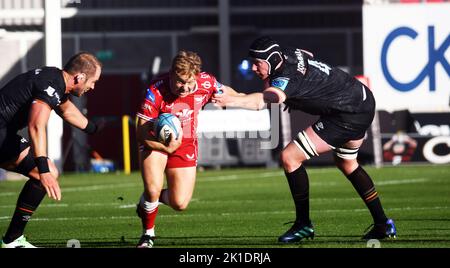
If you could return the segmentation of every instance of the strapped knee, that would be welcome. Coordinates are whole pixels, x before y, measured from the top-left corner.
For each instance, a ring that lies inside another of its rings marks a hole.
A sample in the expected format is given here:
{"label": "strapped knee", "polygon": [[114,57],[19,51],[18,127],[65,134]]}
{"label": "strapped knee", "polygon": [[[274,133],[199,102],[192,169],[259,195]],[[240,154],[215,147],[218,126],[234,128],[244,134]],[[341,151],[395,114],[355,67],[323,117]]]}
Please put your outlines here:
{"label": "strapped knee", "polygon": [[359,148],[354,149],[356,148],[351,149],[347,148],[333,148],[333,151],[336,156],[343,159],[347,159],[349,160],[356,159],[358,154]]}
{"label": "strapped knee", "polygon": [[312,142],[308,136],[305,131],[300,131],[297,135],[294,140],[294,142],[304,154],[305,155],[307,159],[309,159],[315,156],[316,156],[320,155],[318,154],[315,146]]}

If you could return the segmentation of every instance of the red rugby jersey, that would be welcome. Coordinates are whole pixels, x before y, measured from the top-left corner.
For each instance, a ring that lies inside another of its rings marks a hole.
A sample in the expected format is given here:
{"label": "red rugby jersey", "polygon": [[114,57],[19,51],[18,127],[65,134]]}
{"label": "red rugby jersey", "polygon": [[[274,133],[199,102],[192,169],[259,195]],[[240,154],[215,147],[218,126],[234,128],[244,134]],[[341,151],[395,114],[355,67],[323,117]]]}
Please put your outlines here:
{"label": "red rugby jersey", "polygon": [[169,73],[163,74],[151,81],[150,85],[146,91],[145,97],[137,114],[138,117],[148,121],[154,121],[160,113],[170,113],[177,116],[180,119],[183,131],[183,140],[188,139],[196,139],[197,137],[196,133],[198,120],[197,121],[198,114],[202,107],[209,102],[213,94],[219,90],[222,86],[216,79],[214,76],[205,72],[200,72],[196,78],[196,88],[193,93],[190,94],[185,97],[176,96],[170,92],[169,79]]}

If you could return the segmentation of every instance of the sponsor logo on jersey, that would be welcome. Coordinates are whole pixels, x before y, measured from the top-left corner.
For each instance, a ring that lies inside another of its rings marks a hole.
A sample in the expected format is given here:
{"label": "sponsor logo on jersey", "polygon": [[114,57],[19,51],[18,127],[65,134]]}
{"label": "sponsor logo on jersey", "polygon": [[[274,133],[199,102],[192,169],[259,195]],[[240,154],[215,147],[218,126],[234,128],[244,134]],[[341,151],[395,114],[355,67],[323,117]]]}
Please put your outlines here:
{"label": "sponsor logo on jersey", "polygon": [[142,110],[147,110],[151,112],[152,110],[152,106],[146,103],[145,103],[142,108],[144,109]]}
{"label": "sponsor logo on jersey", "polygon": [[61,103],[59,94],[57,93],[55,89],[50,86],[48,88],[44,90],[47,94],[47,95],[51,97],[55,97],[57,101],[57,104],[60,104]]}
{"label": "sponsor logo on jersey", "polygon": [[302,52],[302,50],[298,49],[296,49],[295,52],[298,62],[297,65],[297,71],[305,75],[306,71],[306,67],[304,62],[304,58]]}
{"label": "sponsor logo on jersey", "polygon": [[202,103],[207,96],[206,95],[204,96],[194,97],[195,101],[198,103]]}
{"label": "sponsor logo on jersey", "polygon": [[184,109],[180,111],[175,113],[175,115],[179,118],[183,125],[187,122],[189,122],[192,118],[192,114],[195,112],[192,110],[188,109]]}
{"label": "sponsor logo on jersey", "polygon": [[20,141],[22,143],[27,143],[28,142],[27,139],[26,139],[22,137]]}
{"label": "sponsor logo on jersey", "polygon": [[190,154],[192,155],[186,154],[186,156],[189,160],[193,160],[195,156],[195,154]]}
{"label": "sponsor logo on jersey", "polygon": [[209,78],[211,77],[206,73],[201,73],[200,76],[200,78],[204,79]]}
{"label": "sponsor logo on jersey", "polygon": [[56,90],[50,86],[48,88],[44,90],[50,97],[54,97],[53,96]]}
{"label": "sponsor logo on jersey", "polygon": [[35,75],[38,75],[42,70],[43,69],[35,69]]}
{"label": "sponsor logo on jersey", "polygon": [[155,103],[155,97],[151,89],[149,88],[148,87],[146,94],[146,99],[152,102],[153,103]]}
{"label": "sponsor logo on jersey", "polygon": [[278,88],[284,91],[286,88],[288,84],[289,80],[289,78],[282,77],[278,77],[271,81],[271,86],[274,87]]}
{"label": "sponsor logo on jersey", "polygon": [[317,130],[319,131],[325,128],[324,127],[324,126],[322,122],[319,122],[314,125]]}
{"label": "sponsor logo on jersey", "polygon": [[208,89],[211,88],[211,83],[208,81],[206,81],[201,84],[204,89]]}

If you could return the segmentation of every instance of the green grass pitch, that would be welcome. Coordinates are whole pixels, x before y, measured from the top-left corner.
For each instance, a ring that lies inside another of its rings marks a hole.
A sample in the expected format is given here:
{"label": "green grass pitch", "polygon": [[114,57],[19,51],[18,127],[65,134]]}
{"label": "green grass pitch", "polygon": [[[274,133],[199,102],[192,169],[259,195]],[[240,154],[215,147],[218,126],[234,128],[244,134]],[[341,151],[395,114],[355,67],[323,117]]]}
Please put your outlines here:
{"label": "green grass pitch", "polygon": [[[371,223],[370,214],[347,179],[335,168],[312,168],[307,168],[310,178],[311,215],[316,233],[315,239],[291,245],[280,245],[276,238],[291,226],[283,224],[295,219],[294,210],[287,183],[282,170],[260,168],[212,170],[198,172],[196,187],[192,201],[186,211],[176,212],[161,204],[156,224],[157,239],[154,245],[159,248],[216,248],[220,247],[229,248],[320,248],[324,247],[339,248],[366,248],[366,243],[360,239],[364,231]],[[25,234],[29,241],[40,247],[66,247],[67,240],[78,239],[83,247],[134,247],[141,233],[141,224],[135,213],[135,205],[143,189],[140,174],[136,172],[129,176],[122,174],[65,174],[59,179],[63,192],[63,199],[59,202],[45,199],[29,223]],[[398,231],[398,239],[381,242],[381,248],[450,248],[450,165],[434,166],[415,166],[386,167],[379,169],[367,167],[367,171],[373,178],[387,215],[395,220]],[[0,182],[0,231],[3,235],[9,223],[23,181]]]}

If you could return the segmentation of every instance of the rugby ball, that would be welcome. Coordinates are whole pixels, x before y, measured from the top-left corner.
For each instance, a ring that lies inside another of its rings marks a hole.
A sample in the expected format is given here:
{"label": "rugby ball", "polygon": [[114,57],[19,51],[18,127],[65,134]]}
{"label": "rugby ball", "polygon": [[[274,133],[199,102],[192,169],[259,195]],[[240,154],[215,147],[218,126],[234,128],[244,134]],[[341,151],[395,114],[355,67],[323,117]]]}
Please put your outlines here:
{"label": "rugby ball", "polygon": [[170,142],[170,135],[173,134],[174,138],[178,138],[179,135],[182,130],[180,120],[175,115],[168,113],[163,113],[158,116],[158,117],[154,125],[155,129],[155,134],[158,139],[158,141],[166,145]]}

